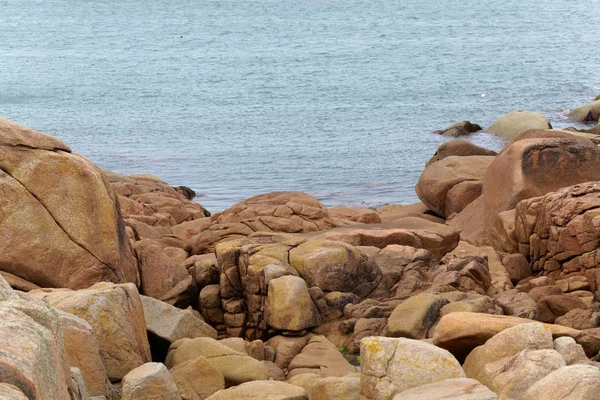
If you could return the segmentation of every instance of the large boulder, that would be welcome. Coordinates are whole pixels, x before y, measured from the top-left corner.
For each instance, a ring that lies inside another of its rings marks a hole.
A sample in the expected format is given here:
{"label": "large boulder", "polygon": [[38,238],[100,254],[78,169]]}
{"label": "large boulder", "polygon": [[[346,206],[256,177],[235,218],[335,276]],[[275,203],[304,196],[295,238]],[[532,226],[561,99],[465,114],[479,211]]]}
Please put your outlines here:
{"label": "large boulder", "polygon": [[309,395],[309,399],[330,400],[344,399],[345,400],[360,400],[360,376],[358,374],[341,377],[329,377],[320,379],[313,383],[308,391]]}
{"label": "large boulder", "polygon": [[308,400],[306,391],[301,387],[283,382],[262,380],[258,381],[248,382],[226,390],[219,391],[206,399],[207,400],[296,400]]}
{"label": "large boulder", "polygon": [[446,400],[450,399],[455,400],[498,400],[498,395],[476,380],[467,378],[454,378],[419,386],[415,388],[404,391],[396,395],[392,400]]}
{"label": "large boulder", "polygon": [[[67,360],[63,345],[63,332],[58,313],[52,307],[34,298],[30,298],[26,295],[20,296],[10,288],[4,279],[0,278],[0,348],[1,381],[18,389],[17,393],[21,392],[29,399],[41,398],[53,400],[69,399],[69,389],[71,382],[71,378]],[[6,398],[19,398],[13,391],[4,386],[4,392],[8,392]]]}
{"label": "large boulder", "polygon": [[598,249],[600,242],[600,229],[595,221],[598,219],[600,202],[600,181],[584,183],[563,188],[542,197],[536,197],[521,201],[517,206],[515,217],[515,234],[519,250],[531,262],[533,272],[541,272],[556,279],[580,275],[585,276],[592,289],[596,290],[598,283],[596,278],[600,265]]}
{"label": "large boulder", "polygon": [[299,192],[274,192],[255,196],[236,204],[223,212],[213,216],[211,224],[188,241],[187,250],[194,254],[202,254],[212,252],[216,244],[222,241],[240,239],[254,232],[273,232],[298,233],[319,231],[332,228],[334,223],[325,206],[313,197],[307,194]]}
{"label": "large boulder", "polygon": [[203,400],[216,392],[225,388],[225,381],[222,373],[208,362],[205,357],[201,356],[195,359],[186,361],[173,367],[169,371],[178,388],[183,399],[188,400]]}
{"label": "large boulder", "polygon": [[600,117],[600,100],[596,100],[596,101],[586,104],[571,111],[568,116],[572,120],[576,122],[597,122]]}
{"label": "large boulder", "polygon": [[450,156],[494,156],[498,154],[495,151],[489,150],[478,146],[466,140],[451,140],[440,145],[435,153],[428,161],[426,165],[428,165],[432,163],[443,159]]}
{"label": "large boulder", "polygon": [[469,135],[482,129],[478,124],[471,123],[470,121],[461,121],[452,125],[445,129],[438,131],[434,132],[445,136],[456,137]]}
{"label": "large boulder", "polygon": [[421,341],[403,338],[367,337],[361,341],[361,396],[370,399],[391,399],[397,394],[409,389],[422,385],[455,378],[464,378],[465,374],[459,363],[450,353],[443,349]]}
{"label": "large boulder", "polygon": [[427,293],[417,295],[413,296],[396,307],[388,319],[388,335],[394,337],[406,337],[412,339],[422,339],[426,337],[429,329],[436,323],[440,316],[440,309],[450,302],[441,296]]}
{"label": "large boulder", "polygon": [[[433,343],[437,346],[448,350],[460,359],[470,353],[474,348],[483,344],[491,338],[506,329],[519,325],[534,322],[528,319],[509,316],[462,312],[455,312],[443,316],[438,323],[433,338]],[[595,356],[600,350],[600,338],[580,330],[551,324],[543,324],[549,330],[554,338],[565,336],[571,337],[583,347],[588,356]]]}
{"label": "large boulder", "polygon": [[329,214],[332,218],[336,219],[369,224],[380,223],[382,222],[376,210],[365,208],[358,207],[336,206],[328,209]]}
{"label": "large boulder", "polygon": [[227,387],[238,385],[245,382],[256,380],[265,380],[269,378],[268,372],[263,363],[243,353],[238,352],[211,338],[200,337],[192,339],[182,339],[177,341],[171,345],[166,359],[165,364],[168,368],[172,368],[187,361],[194,360],[201,356],[205,358],[209,364],[219,371],[223,376]]}
{"label": "large boulder", "polygon": [[169,372],[163,364],[157,363],[146,363],[134,369],[124,376],[122,382],[122,400],[140,400],[144,399],[167,400],[177,400],[181,399],[178,388]]}
{"label": "large boulder", "polygon": [[[417,196],[427,207],[442,217],[446,217],[446,203],[449,192],[457,185],[463,182],[475,182],[482,181],[489,166],[494,160],[494,156],[449,156],[439,161],[429,164],[420,176],[415,188]],[[473,199],[479,196],[477,194]]]}
{"label": "large boulder", "polygon": [[305,280],[299,277],[291,275],[287,275],[269,281],[268,292],[268,301],[269,313],[268,322],[274,329],[283,330],[300,331],[317,326],[319,322],[319,316],[318,311],[312,300]]}
{"label": "large boulder", "polygon": [[101,281],[138,283],[137,264],[126,236],[117,198],[102,171],[82,156],[71,152],[70,148],[58,140],[29,129],[10,121],[0,119],[0,185],[3,189],[0,199],[0,264],[3,270],[43,287],[53,287],[84,288]]}
{"label": "large boulder", "polygon": [[486,129],[486,132],[506,138],[511,138],[523,132],[534,129],[551,129],[552,127],[544,115],[538,112],[533,112],[520,110],[516,110],[506,114],[496,121],[490,127]]}
{"label": "large boulder", "polygon": [[482,245],[486,245],[489,243],[484,226],[484,215],[485,211],[484,196],[482,195],[469,204],[460,212],[451,219],[446,222],[448,226],[458,231],[460,235],[460,239],[476,246]]}
{"label": "large boulder", "polygon": [[435,222],[442,223],[445,221],[440,217],[438,216],[430,210],[421,202],[409,204],[406,205],[391,204],[381,207],[376,210],[381,220],[381,223],[385,223],[392,222],[396,220],[408,217],[416,217],[426,219]]}
{"label": "large boulder", "polygon": [[589,365],[573,365],[561,368],[554,371],[532,385],[523,395],[522,400],[593,400],[597,399],[600,388],[600,371],[597,367]]}
{"label": "large boulder", "polygon": [[71,313],[85,320],[90,324],[99,343],[101,356],[109,378],[112,382],[120,380],[131,370],[151,360],[150,350],[147,335],[143,309],[139,294],[133,284],[126,284],[98,283],[88,289],[74,291],[67,289],[47,289],[31,291],[30,294],[40,297],[53,306],[63,311]]}
{"label": "large boulder", "polygon": [[370,246],[384,248],[390,245],[402,245],[426,249],[439,259],[455,248],[458,243],[459,235],[457,231],[450,227],[421,218],[415,217],[405,217],[386,224],[362,225],[336,228],[323,233],[314,238],[345,242],[354,246]]}
{"label": "large boulder", "polygon": [[288,379],[296,375],[306,373],[314,373],[324,377],[340,377],[355,372],[354,368],[342,355],[335,345],[322,336],[313,336],[299,354],[294,357],[289,364],[287,377]]}
{"label": "large boulder", "polygon": [[600,150],[590,141],[583,139],[555,138],[547,139],[523,139],[512,144],[501,153],[488,168],[485,176],[483,188],[484,208],[484,226],[487,233],[491,230],[498,214],[504,211],[515,208],[518,202],[522,200],[543,195],[563,187],[579,183],[600,179]]}

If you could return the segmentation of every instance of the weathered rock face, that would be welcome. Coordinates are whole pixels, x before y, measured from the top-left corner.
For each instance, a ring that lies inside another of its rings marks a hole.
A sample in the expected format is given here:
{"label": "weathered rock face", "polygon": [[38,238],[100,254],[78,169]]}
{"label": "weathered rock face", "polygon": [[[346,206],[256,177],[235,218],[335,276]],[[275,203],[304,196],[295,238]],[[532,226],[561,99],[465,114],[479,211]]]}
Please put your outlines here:
{"label": "weathered rock face", "polygon": [[[429,164],[422,173],[416,186],[416,193],[420,200],[430,209],[442,217],[446,217],[446,203],[449,192],[457,185],[463,182],[476,181],[482,181],[488,167],[494,160],[494,156],[449,156],[439,161]],[[474,195],[473,199],[479,197]],[[466,203],[462,208],[466,207]]]}
{"label": "weathered rock face", "polygon": [[406,337],[412,339],[424,339],[427,335],[427,331],[436,323],[439,318],[441,308],[450,302],[442,296],[424,293],[412,297],[407,300],[396,307],[388,319],[388,335],[394,337]]}
{"label": "weathered rock face", "polygon": [[200,356],[198,358],[184,362],[175,366],[169,370],[176,384],[183,399],[188,400],[203,400],[216,392],[225,388],[225,383],[223,374],[209,363],[205,357]]}
{"label": "weathered rock face", "polygon": [[220,391],[207,398],[206,400],[255,400],[259,393],[261,398],[272,400],[308,400],[305,390],[301,387],[283,382],[262,380],[258,381],[248,382],[232,388]]}
{"label": "weathered rock face", "polygon": [[465,241],[473,245],[487,245],[489,241],[486,234],[484,226],[484,214],[485,210],[484,197],[482,195],[470,203],[459,213],[451,219],[447,221],[447,225],[460,233],[460,239]]}
{"label": "weathered rock face", "polygon": [[330,377],[319,379],[312,385],[308,391],[309,395],[309,399],[332,400],[344,399],[345,400],[360,400],[360,377],[359,374],[341,377]]}
{"label": "weathered rock face", "polygon": [[[450,351],[460,359],[464,357],[476,347],[483,344],[501,331],[521,324],[535,322],[531,320],[509,316],[461,312],[456,312],[442,316],[436,328],[433,339],[434,344]],[[570,336],[583,347],[587,355],[592,356],[597,354],[600,349],[600,339],[583,331],[557,325],[544,324],[545,328],[549,329],[554,337]]]}
{"label": "weathered rock face", "polygon": [[49,289],[32,291],[31,294],[42,298],[53,306],[63,311],[71,313],[87,321],[92,327],[100,346],[100,353],[110,381],[116,381],[122,379],[128,372],[145,363],[151,361],[150,350],[147,337],[142,304],[137,290],[133,284],[124,284],[98,283],[90,288],[76,291],[65,289]]}
{"label": "weathered rock face", "polygon": [[391,400],[396,394],[415,387],[448,379],[465,377],[464,372],[456,359],[447,351],[424,342],[402,338],[396,339],[381,337],[369,337],[361,340],[361,396],[369,399],[380,400]]}
{"label": "weathered rock face", "polygon": [[0,265],[3,270],[43,287],[55,287],[84,288],[101,281],[138,283],[137,266],[127,239],[116,196],[101,170],[82,156],[71,153],[69,148],[58,140],[0,118],[0,185],[3,190],[0,199],[0,235],[3,239],[0,244]]}
{"label": "weathered rock face", "polygon": [[518,141],[506,148],[489,167],[485,176],[483,190],[485,231],[490,231],[498,214],[515,207],[519,201],[530,198],[544,195],[563,187],[579,183],[600,179],[600,150],[591,142],[584,139],[550,138],[552,139],[526,139]]}
{"label": "weathered rock face", "polygon": [[428,161],[426,165],[428,165],[432,163],[443,159],[450,156],[494,156],[498,154],[491,150],[485,149],[465,140],[454,140],[441,144],[434,155]]}
{"label": "weathered rock face", "polygon": [[489,133],[506,138],[511,138],[523,132],[534,129],[551,129],[552,127],[544,115],[538,112],[533,112],[518,110],[509,113],[503,116],[499,119],[491,126],[485,130]]}
{"label": "weathered rock face", "polygon": [[[46,304],[34,298],[30,298],[25,295],[20,296],[10,288],[4,280],[0,278],[0,318],[2,322],[0,326],[0,358],[2,382],[8,385],[18,388],[17,394],[22,392],[27,398],[42,398],[52,400],[69,399],[69,389],[71,378],[66,356],[63,346],[63,333],[59,317],[55,310]],[[3,387],[4,392],[12,398],[19,399],[15,391],[7,387]],[[4,399],[4,393],[0,390]]]}
{"label": "weathered rock face", "polygon": [[467,378],[456,378],[454,379],[449,379],[416,387],[400,393],[395,396],[392,400],[445,400],[449,399],[458,400],[498,400],[498,395],[476,380]]}
{"label": "weathered rock face", "polygon": [[356,371],[341,354],[335,345],[322,336],[313,336],[299,354],[292,359],[288,367],[288,379],[296,375],[306,373],[314,373],[324,377],[341,377]]}
{"label": "weathered rock face", "polygon": [[571,111],[568,116],[572,120],[576,122],[589,122],[587,121],[596,122],[600,119],[600,100],[596,100],[596,101],[586,104]]}
{"label": "weathered rock face", "polygon": [[380,223],[382,222],[377,212],[374,210],[367,208],[353,207],[339,206],[328,208],[329,213],[332,218],[362,223],[371,224]]}
{"label": "weathered rock face", "polygon": [[211,224],[204,230],[190,239],[186,248],[193,254],[202,254],[212,252],[216,244],[222,241],[239,239],[247,236],[254,232],[273,232],[294,233],[313,232],[333,228],[333,221],[324,205],[308,194],[297,192],[273,192],[267,194],[254,196],[235,205],[221,213],[214,215]]}
{"label": "weathered rock face", "polygon": [[555,279],[578,275],[585,276],[594,291],[598,287],[596,277],[600,263],[598,248],[600,244],[600,228],[597,223],[600,203],[600,182],[589,182],[564,188],[541,197],[532,198],[522,201],[517,205],[515,219],[515,234],[519,250],[530,261],[533,272],[546,274]]}
{"label": "weathered rock face", "polygon": [[530,387],[523,395],[522,400],[536,400],[540,399],[555,400],[591,400],[596,399],[600,390],[600,371],[597,367],[588,365],[574,365],[561,368],[554,371]]}
{"label": "weathered rock face", "polygon": [[246,354],[235,351],[213,339],[209,338],[199,338],[189,339],[185,338],[177,341],[171,345],[168,355],[165,361],[167,367],[172,368],[187,361],[194,360],[201,356],[205,358],[209,364],[219,371],[223,376],[227,387],[238,385],[245,382],[256,380],[265,380],[269,378],[268,372],[263,363],[254,359]]}
{"label": "weathered rock face", "polygon": [[[350,291],[364,297],[376,289],[382,280],[381,271],[370,258],[354,247],[340,242],[308,240],[288,235],[252,236],[246,239],[218,244],[216,251],[221,272],[220,294],[228,336],[244,336],[250,339],[262,338],[270,328],[286,331],[299,332],[329,318],[330,309],[324,298],[324,292]],[[303,286],[297,279],[303,280],[307,283]],[[295,296],[291,296],[288,290],[292,290]],[[270,305],[274,305],[271,316]]]}
{"label": "weathered rock face", "polygon": [[456,247],[460,236],[457,231],[450,227],[421,218],[413,217],[405,217],[389,223],[372,225],[361,225],[336,228],[319,235],[313,239],[321,239],[339,241],[356,246],[371,246],[381,248],[391,245],[402,245],[426,249],[439,259]]}
{"label": "weathered rock face", "polygon": [[452,125],[445,129],[440,131],[436,131],[436,133],[446,136],[455,137],[464,136],[478,131],[482,129],[478,124],[471,123],[470,121],[461,121]]}
{"label": "weathered rock face", "polygon": [[159,400],[177,400],[181,399],[178,389],[169,372],[163,364],[157,363],[146,363],[130,371],[123,379],[122,400],[154,399]]}

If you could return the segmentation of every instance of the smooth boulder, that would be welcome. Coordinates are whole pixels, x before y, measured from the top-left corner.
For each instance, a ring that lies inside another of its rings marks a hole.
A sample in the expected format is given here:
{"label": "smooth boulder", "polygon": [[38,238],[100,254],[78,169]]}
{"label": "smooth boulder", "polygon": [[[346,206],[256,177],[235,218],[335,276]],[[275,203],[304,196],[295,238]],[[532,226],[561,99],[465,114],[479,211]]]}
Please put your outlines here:
{"label": "smooth boulder", "polygon": [[496,121],[490,127],[486,129],[486,132],[505,138],[511,138],[523,132],[534,129],[551,129],[552,127],[544,115],[538,112],[533,112],[520,110],[516,110],[504,115]]}

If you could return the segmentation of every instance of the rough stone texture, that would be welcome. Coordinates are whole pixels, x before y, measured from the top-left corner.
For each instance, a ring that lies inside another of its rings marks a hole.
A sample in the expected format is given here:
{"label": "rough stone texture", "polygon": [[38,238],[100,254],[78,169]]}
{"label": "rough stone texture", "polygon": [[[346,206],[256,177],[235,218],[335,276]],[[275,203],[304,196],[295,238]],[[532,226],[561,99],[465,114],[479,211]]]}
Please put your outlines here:
{"label": "rough stone texture", "polygon": [[268,324],[275,329],[290,331],[300,331],[317,326],[320,320],[317,309],[312,300],[305,281],[299,277],[289,275],[270,280],[268,287],[268,299],[269,313]]}
{"label": "rough stone texture", "polygon": [[294,357],[302,351],[302,350],[307,344],[310,339],[309,335],[298,337],[288,337],[280,335],[271,338],[267,343],[268,346],[274,349],[275,353],[274,361],[277,366],[283,369],[288,368],[289,364]]}
{"label": "rough stone texture", "polygon": [[571,111],[568,116],[572,120],[576,122],[597,122],[600,117],[600,100],[596,100],[596,101],[586,104]]}
{"label": "rough stone texture", "polygon": [[512,289],[512,284],[508,272],[494,248],[490,246],[475,246],[462,240],[455,249],[450,254],[462,257],[469,255],[475,255],[487,259],[487,265],[491,281],[490,285],[502,291]]}
{"label": "rough stone texture", "polygon": [[[428,165],[421,174],[418,182],[415,187],[417,196],[427,207],[442,217],[446,217],[446,202],[449,191],[462,182],[477,181],[482,181],[489,165],[493,162],[495,157],[491,156],[450,156]],[[477,196],[471,196],[474,200]]]}
{"label": "rough stone texture", "polygon": [[[505,372],[511,368],[505,368],[511,357],[512,357],[524,350],[553,350],[553,344],[552,333],[540,323],[535,322],[515,326],[500,332],[480,346],[471,351],[464,361],[463,368],[468,378],[476,379],[494,391],[493,379]],[[556,353],[557,357],[564,363],[560,354]],[[520,367],[516,365],[518,371]],[[501,388],[500,384],[497,389]]]}
{"label": "rough stone texture", "polygon": [[433,280],[433,284],[440,288],[449,287],[455,288],[461,291],[466,292],[473,291],[480,294],[486,294],[492,286],[492,278],[490,274],[487,259],[475,254],[467,253],[460,255],[451,254],[446,255],[442,260],[442,265],[436,270],[436,274]]}
{"label": "rough stone texture", "polygon": [[553,296],[547,296],[538,301],[537,305],[539,313],[539,320],[543,322],[552,323],[556,320],[556,318],[564,315],[572,310],[579,309],[583,309],[587,308],[586,304],[578,297],[570,295],[557,295]]}
{"label": "rough stone texture", "polygon": [[[59,316],[53,308],[42,302],[31,299],[25,295],[21,297],[8,286],[4,279],[0,278],[0,326],[0,352],[1,378],[3,383],[16,386],[29,398],[42,398],[52,400],[60,400],[69,398],[68,390],[71,383],[71,377],[63,345],[63,334]],[[5,392],[11,392],[8,387],[4,387]],[[15,398],[19,398],[16,394],[10,393]]]}
{"label": "rough stone texture", "polygon": [[488,388],[476,380],[468,378],[456,378],[428,384],[404,391],[396,395],[393,400],[487,400],[498,400],[498,395],[493,392]]}
{"label": "rough stone texture", "polygon": [[468,205],[459,213],[451,219],[446,222],[448,226],[458,231],[460,235],[460,239],[476,246],[489,244],[484,228],[484,199],[482,195]]}
{"label": "rough stone texture", "polygon": [[[544,195],[566,186],[600,179],[600,151],[591,141],[583,139],[554,138],[544,139],[526,139],[520,140],[507,147],[494,161],[487,170],[484,181],[483,194],[485,207],[484,212],[484,226],[486,231],[490,232],[498,214],[516,207],[521,200]],[[520,228],[514,226],[518,237]],[[496,244],[492,243],[497,249]]]}
{"label": "rough stone texture", "polygon": [[480,197],[483,185],[483,181],[464,181],[454,186],[447,192],[445,202],[445,215],[450,216],[459,213],[471,203],[479,197]]}
{"label": "rough stone texture", "polygon": [[600,314],[592,309],[575,309],[568,312],[562,316],[556,318],[554,322],[555,324],[569,327],[580,330],[589,329],[600,327]]}
{"label": "rough stone texture", "polygon": [[0,383],[0,395],[3,400],[28,400],[28,398],[18,387],[11,384],[5,383]]}
{"label": "rough stone texture", "polygon": [[[443,316],[437,324],[433,339],[434,344],[450,351],[459,358],[466,356],[474,348],[485,343],[491,338],[506,329],[526,323],[535,322],[527,319],[508,316],[457,312]],[[588,356],[595,356],[600,350],[600,338],[579,330],[552,324],[543,324],[545,328],[549,329],[554,337],[569,336],[582,346]]]}
{"label": "rough stone texture", "polygon": [[157,299],[163,299],[166,294],[174,287],[174,280],[173,273],[175,269],[174,263],[164,252],[162,248],[155,241],[148,239],[144,239],[134,244],[135,253],[139,261],[140,279],[140,293],[147,296]]}
{"label": "rough stone texture", "polygon": [[90,396],[108,396],[112,390],[100,353],[100,347],[93,330],[92,326],[86,321],[72,314],[59,310],[59,315],[63,329],[64,347],[68,361],[68,365],[79,369],[86,386],[87,391]]}
{"label": "rough stone texture", "polygon": [[182,310],[161,301],[145,296],[140,296],[143,306],[146,328],[150,332],[171,343],[184,338],[206,337],[217,338],[217,333],[215,329],[203,321],[190,310]]}
{"label": "rough stone texture", "polygon": [[265,380],[269,378],[268,372],[263,363],[254,359],[246,354],[235,351],[213,339],[209,338],[196,338],[192,339],[181,339],[172,344],[169,350],[165,363],[168,368],[172,368],[187,361],[196,359],[201,356],[205,357],[209,364],[221,372],[224,378],[227,387],[236,385],[253,380]]}
{"label": "rough stone texture", "polygon": [[389,223],[374,225],[364,225],[336,228],[319,235],[314,239],[324,239],[344,242],[356,246],[371,246],[382,248],[391,245],[403,245],[426,249],[439,259],[456,247],[459,237],[458,232],[451,228],[442,224],[415,217],[408,217],[399,219]]}
{"label": "rough stone texture", "polygon": [[223,212],[213,216],[210,225],[188,241],[187,250],[192,254],[202,254],[212,252],[216,244],[222,241],[239,239],[249,235],[254,232],[273,232],[298,233],[319,231],[332,228],[333,221],[324,205],[308,194],[297,192],[274,192],[255,196],[236,204]]}
{"label": "rough stone texture", "polygon": [[502,292],[501,292],[493,298],[502,308],[505,314],[507,315],[534,320],[538,320],[538,311],[536,302],[526,293],[514,289]]}
{"label": "rough stone texture", "polygon": [[3,190],[0,202],[0,261],[3,270],[42,287],[55,287],[84,288],[101,281],[138,283],[137,266],[127,239],[116,196],[101,170],[81,155],[71,153],[69,148],[60,141],[7,120],[0,119],[0,185]]}
{"label": "rough stone texture", "polygon": [[478,146],[466,140],[451,140],[440,145],[434,155],[430,158],[426,164],[427,165],[450,156],[494,156],[498,154],[495,151],[489,150]]}
{"label": "rough stone texture", "polygon": [[388,319],[388,336],[395,337],[404,337],[412,339],[421,339],[426,337],[429,329],[436,323],[439,318],[441,308],[450,302],[440,295],[426,294],[420,294],[411,297],[396,307]]}
{"label": "rough stone texture", "polygon": [[415,387],[448,379],[465,377],[463,370],[457,360],[448,352],[425,342],[402,338],[397,339],[381,337],[369,337],[361,340],[361,396],[375,400],[388,400],[393,398],[396,394]]}
{"label": "rough stone texture", "polygon": [[392,222],[396,220],[408,217],[416,217],[429,220],[433,222],[442,223],[444,222],[442,218],[438,216],[430,210],[421,202],[406,205],[390,204],[376,209],[382,223]]}
{"label": "rough stone texture", "polygon": [[169,371],[173,379],[177,386],[182,399],[187,400],[203,400],[210,396],[216,392],[225,388],[225,382],[222,373],[214,367],[203,357],[198,358],[184,362],[173,367]]}
{"label": "rough stone texture", "polygon": [[336,206],[328,209],[329,214],[332,218],[345,220],[362,223],[371,224],[382,223],[381,219],[376,210],[371,209],[367,208],[356,207]]}
{"label": "rough stone texture", "polygon": [[538,112],[533,112],[520,110],[516,110],[506,114],[496,121],[490,127],[486,129],[486,132],[506,138],[511,138],[523,132],[534,129],[551,129],[552,127],[544,115]]}
{"label": "rough stone texture", "polygon": [[316,373],[323,377],[340,377],[355,372],[354,368],[341,354],[334,344],[322,336],[313,336],[299,354],[292,359],[288,367],[288,379],[295,375],[303,373]]}
{"label": "rough stone texture", "polygon": [[[532,276],[531,266],[530,266],[526,257],[520,253],[512,254],[503,253],[501,256],[501,262],[505,267],[508,274],[512,282],[515,283],[519,281],[528,277]],[[513,215],[513,225],[514,223],[514,213]]]}
{"label": "rough stone texture", "polygon": [[[345,243],[319,240],[307,240],[300,237],[288,235],[257,235],[242,240],[219,243],[216,250],[219,266],[221,271],[220,290],[225,322],[229,336],[244,336],[250,340],[265,338],[267,331],[271,328],[269,324],[268,295],[270,281],[285,276],[299,276],[306,281],[310,295],[310,300],[318,311],[302,323],[314,327],[319,318],[328,319],[330,311],[322,292],[337,291],[351,291],[363,298],[376,289],[382,280],[381,272],[375,263],[366,255],[354,247]],[[276,314],[284,309],[276,304],[274,321],[280,329],[290,328],[297,329],[302,325],[287,326],[286,318]],[[276,297],[284,293],[274,293],[271,297]],[[308,299],[303,296],[304,305]]]}
{"label": "rough stone texture", "polygon": [[454,124],[443,130],[439,131],[434,132],[445,136],[455,137],[464,136],[478,131],[482,129],[478,124],[471,123],[470,121],[461,121]]}
{"label": "rough stone texture", "polygon": [[301,387],[278,381],[255,381],[253,382],[248,382],[232,388],[220,391],[206,399],[208,400],[309,400],[305,390]]}
{"label": "rough stone texture", "polygon": [[90,324],[99,343],[101,356],[110,380],[115,381],[122,379],[129,371],[151,360],[142,305],[139,294],[133,284],[126,284],[98,283],[88,289],[74,291],[66,289],[53,289],[37,290],[29,293],[42,298],[55,307],[63,311],[71,313],[85,320]]}
{"label": "rough stone texture", "polygon": [[320,379],[314,383],[308,391],[309,395],[309,399],[330,400],[360,400],[360,378],[359,374],[354,376],[336,377],[329,377]]}
{"label": "rough stone texture", "polygon": [[563,188],[542,197],[537,197],[522,201],[517,205],[515,219],[515,230],[520,252],[530,260],[533,272],[540,272],[556,279],[566,278],[579,275],[585,276],[593,290],[597,289],[596,275],[599,264],[598,248],[600,244],[600,229],[597,222],[600,204],[600,182],[593,181]]}
{"label": "rough stone texture", "polygon": [[561,354],[567,366],[568,365],[585,362],[588,360],[584,351],[581,345],[577,344],[573,338],[567,337],[559,337],[554,340],[554,349]]}
{"label": "rough stone texture", "polygon": [[573,365],[564,367],[554,371],[530,387],[525,393],[521,400],[593,400],[597,399],[600,388],[600,371],[597,367],[586,365]]}
{"label": "rough stone texture", "polygon": [[143,400],[147,399],[158,400],[176,400],[181,399],[178,389],[169,372],[163,364],[157,363],[146,363],[134,369],[125,375],[122,381],[122,400]]}

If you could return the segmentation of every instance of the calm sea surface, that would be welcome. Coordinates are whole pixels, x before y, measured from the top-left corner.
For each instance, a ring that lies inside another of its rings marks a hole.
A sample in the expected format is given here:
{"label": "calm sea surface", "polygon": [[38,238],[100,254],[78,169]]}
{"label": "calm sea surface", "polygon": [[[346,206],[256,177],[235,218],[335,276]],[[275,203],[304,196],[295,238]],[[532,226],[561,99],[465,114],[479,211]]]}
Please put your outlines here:
{"label": "calm sea surface", "polygon": [[[327,205],[345,204],[370,206],[417,201],[413,188],[425,162],[444,139],[430,132],[466,118],[487,127],[502,114],[518,108],[542,112],[558,127],[568,126],[564,111],[587,102],[600,92],[600,57],[597,38],[599,1],[508,0],[499,2],[476,0],[403,1],[263,0],[198,1],[114,0],[0,0],[0,115],[59,138],[103,168],[123,173],[154,173],[173,185],[186,184],[202,195],[197,199],[211,211],[221,210],[251,195],[277,190],[300,190],[315,195]],[[494,137],[478,133],[472,141],[497,150],[502,144]]]}

